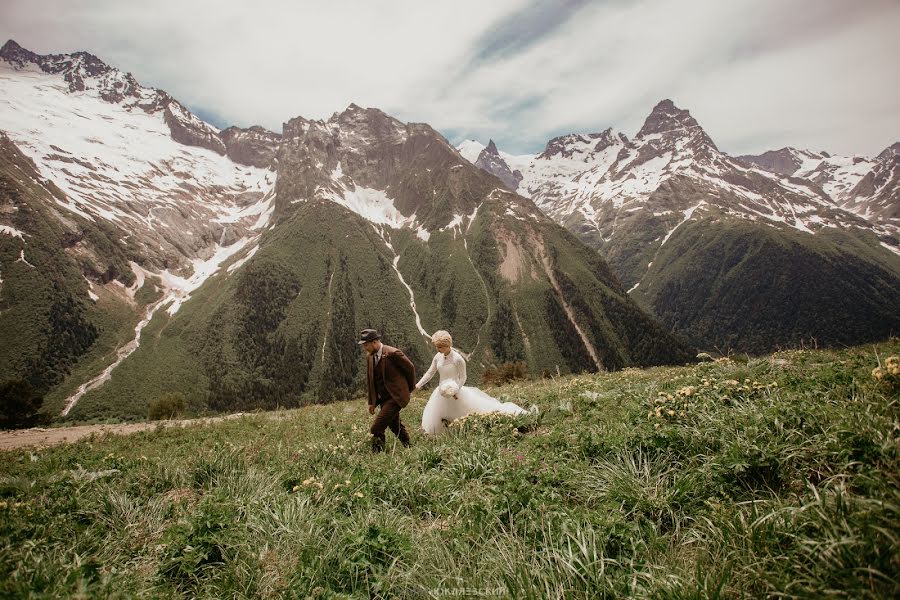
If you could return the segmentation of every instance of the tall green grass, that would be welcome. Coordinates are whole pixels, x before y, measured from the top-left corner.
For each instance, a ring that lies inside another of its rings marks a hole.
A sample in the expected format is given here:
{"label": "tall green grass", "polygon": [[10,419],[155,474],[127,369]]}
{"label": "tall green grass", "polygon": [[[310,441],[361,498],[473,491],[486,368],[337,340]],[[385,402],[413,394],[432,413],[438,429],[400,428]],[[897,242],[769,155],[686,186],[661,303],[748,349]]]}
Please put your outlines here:
{"label": "tall green grass", "polygon": [[[360,401],[253,415],[204,427],[164,429],[129,436],[92,439],[63,447],[5,452],[0,467],[0,593],[12,597],[167,597],[426,598],[452,594],[512,598],[884,598],[900,596],[898,391],[871,375],[884,356],[900,354],[900,341],[836,352],[790,351],[763,358],[525,382],[491,390],[494,395],[539,407],[541,413],[517,418],[494,416],[464,419],[439,439],[416,435],[409,450],[389,439],[389,452],[372,456],[366,431],[371,419]],[[426,397],[419,394],[401,416],[410,425],[417,425]]]}

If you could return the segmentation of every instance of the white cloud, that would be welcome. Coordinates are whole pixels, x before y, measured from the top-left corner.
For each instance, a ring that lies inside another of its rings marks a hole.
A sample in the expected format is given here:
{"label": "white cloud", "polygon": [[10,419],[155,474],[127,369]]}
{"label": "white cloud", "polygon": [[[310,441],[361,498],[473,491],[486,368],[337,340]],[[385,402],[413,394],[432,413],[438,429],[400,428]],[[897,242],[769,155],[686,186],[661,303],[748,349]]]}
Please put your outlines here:
{"label": "white cloud", "polygon": [[900,129],[900,75],[893,58],[899,54],[900,3],[890,1],[774,0],[568,2],[570,18],[551,15],[544,6],[524,0],[437,2],[333,2],[317,6],[289,1],[235,2],[154,1],[151,8],[114,0],[86,2],[6,0],[0,8],[0,33],[39,53],[88,50],[115,66],[132,71],[140,81],[166,89],[187,104],[239,125],[259,123],[274,129],[292,116],[322,118],[353,103],[381,108],[405,120],[428,122],[457,141],[461,137],[494,138],[503,149],[516,152],[537,150],[553,134],[615,127],[632,136],[654,104],[665,96],[691,111],[722,149],[732,152],[760,151],[785,145],[874,154],[897,139]]}

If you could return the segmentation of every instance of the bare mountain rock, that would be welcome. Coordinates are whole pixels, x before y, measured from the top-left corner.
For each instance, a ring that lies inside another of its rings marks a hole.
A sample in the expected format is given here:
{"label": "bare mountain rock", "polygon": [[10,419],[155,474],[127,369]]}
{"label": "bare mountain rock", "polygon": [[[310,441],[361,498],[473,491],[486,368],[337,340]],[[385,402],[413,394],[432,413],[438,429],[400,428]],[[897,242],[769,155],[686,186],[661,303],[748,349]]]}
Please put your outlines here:
{"label": "bare mountain rock", "polygon": [[273,166],[281,141],[281,135],[258,126],[247,128],[230,127],[221,131],[220,136],[226,148],[226,153],[229,158],[240,164],[262,168],[269,168]]}
{"label": "bare mountain rock", "polygon": [[511,191],[515,191],[523,177],[522,173],[518,170],[511,170],[509,166],[500,155],[493,140],[490,140],[488,146],[483,149],[474,164],[478,167],[487,172],[492,174],[502,181],[505,187]]}

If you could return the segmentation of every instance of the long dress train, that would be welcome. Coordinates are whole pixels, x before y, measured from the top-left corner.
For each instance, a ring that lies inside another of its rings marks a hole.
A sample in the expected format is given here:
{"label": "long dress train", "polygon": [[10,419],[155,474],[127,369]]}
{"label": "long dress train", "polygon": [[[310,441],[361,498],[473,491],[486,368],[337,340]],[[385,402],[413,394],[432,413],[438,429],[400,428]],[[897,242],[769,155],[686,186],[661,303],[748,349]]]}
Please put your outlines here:
{"label": "long dress train", "polygon": [[429,369],[418,382],[416,387],[420,388],[431,380],[436,373],[440,375],[440,384],[451,381],[456,383],[459,390],[455,396],[445,396],[441,391],[441,384],[433,391],[425,407],[422,417],[422,429],[429,434],[439,434],[445,432],[447,423],[470,414],[483,414],[495,412],[517,415],[529,412],[512,402],[501,402],[477,388],[464,385],[466,381],[466,360],[453,348],[447,356],[439,352],[435,356]]}

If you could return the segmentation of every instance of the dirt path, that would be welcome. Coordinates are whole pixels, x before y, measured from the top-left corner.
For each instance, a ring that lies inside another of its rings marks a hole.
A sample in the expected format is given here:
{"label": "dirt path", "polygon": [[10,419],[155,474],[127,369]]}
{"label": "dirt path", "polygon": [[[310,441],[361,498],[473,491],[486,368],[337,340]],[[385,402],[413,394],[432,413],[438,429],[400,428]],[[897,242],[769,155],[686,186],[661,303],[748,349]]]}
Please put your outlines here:
{"label": "dirt path", "polygon": [[225,416],[186,420],[178,420],[123,424],[108,424],[88,425],[53,428],[36,428],[6,431],[0,431],[0,451],[35,446],[44,447],[73,442],[93,434],[100,435],[108,434],[119,435],[127,435],[142,431],[152,430],[158,427],[184,427],[196,425],[205,425],[217,422],[249,416],[245,413],[238,413]]}

